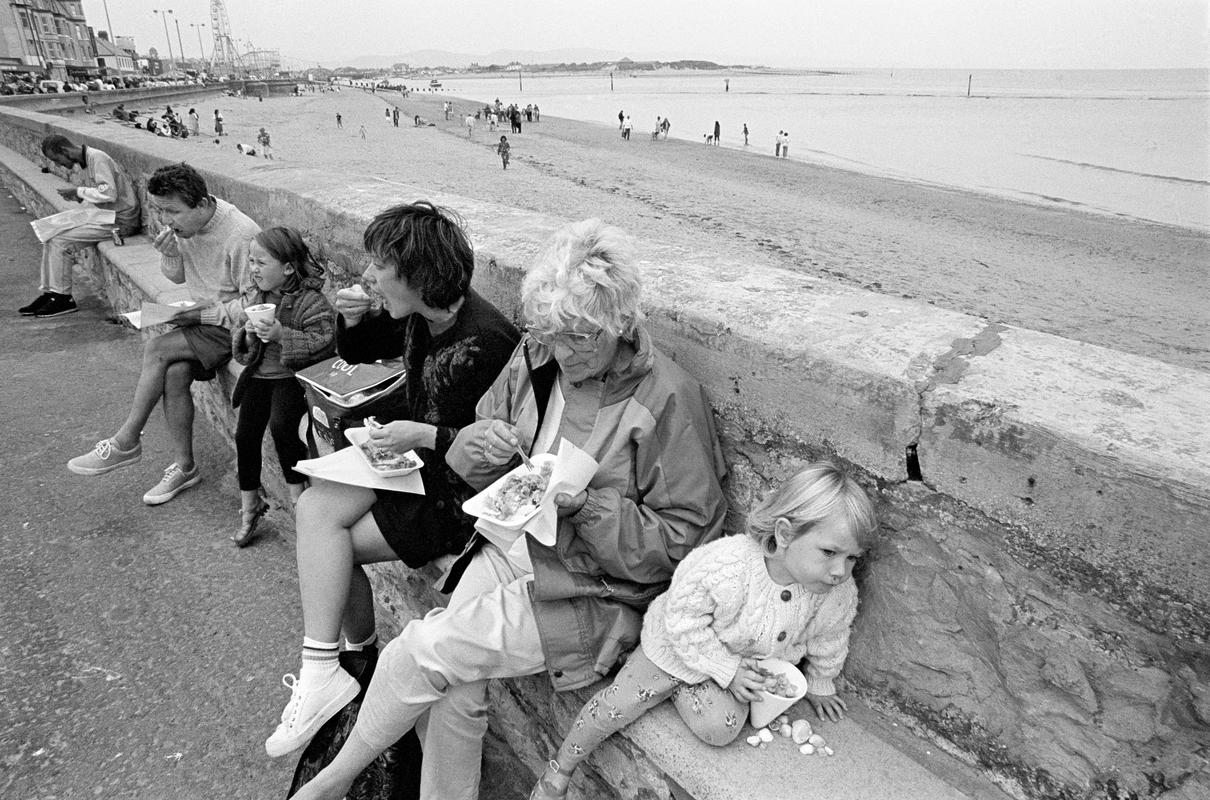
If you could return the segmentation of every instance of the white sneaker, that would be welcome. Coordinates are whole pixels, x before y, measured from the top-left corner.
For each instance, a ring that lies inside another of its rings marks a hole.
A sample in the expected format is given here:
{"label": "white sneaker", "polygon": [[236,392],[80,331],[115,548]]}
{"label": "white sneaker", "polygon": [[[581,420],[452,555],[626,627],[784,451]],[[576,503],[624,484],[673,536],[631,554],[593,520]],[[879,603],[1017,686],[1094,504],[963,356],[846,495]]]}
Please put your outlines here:
{"label": "white sneaker", "polygon": [[281,683],[292,690],[292,696],[282,716],[282,720],[273,733],[265,742],[265,750],[269,757],[276,758],[286,755],[305,746],[325,723],[356,697],[359,692],[359,683],[343,669],[339,669],[320,687],[307,687],[291,673],[284,676]]}

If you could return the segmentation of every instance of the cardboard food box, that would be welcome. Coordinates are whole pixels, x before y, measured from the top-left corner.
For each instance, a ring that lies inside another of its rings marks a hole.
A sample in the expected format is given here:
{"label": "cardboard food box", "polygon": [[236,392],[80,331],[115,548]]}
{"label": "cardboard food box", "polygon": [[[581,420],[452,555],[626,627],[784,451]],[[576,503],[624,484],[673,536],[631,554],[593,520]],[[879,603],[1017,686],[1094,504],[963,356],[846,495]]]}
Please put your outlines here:
{"label": "cardboard food box", "polygon": [[362,425],[366,415],[389,414],[393,410],[406,408],[406,369],[401,361],[351,364],[336,356],[298,372],[296,376],[304,388],[314,431],[312,457],[318,457],[349,446],[343,431]]}

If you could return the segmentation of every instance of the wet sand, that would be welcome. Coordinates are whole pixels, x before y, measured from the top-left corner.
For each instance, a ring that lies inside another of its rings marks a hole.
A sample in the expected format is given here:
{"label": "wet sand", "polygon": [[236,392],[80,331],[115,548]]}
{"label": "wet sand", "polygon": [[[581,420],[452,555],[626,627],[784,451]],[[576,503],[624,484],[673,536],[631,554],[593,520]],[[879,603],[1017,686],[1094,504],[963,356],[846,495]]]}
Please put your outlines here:
{"label": "wet sand", "polygon": [[[765,155],[671,140],[653,142],[644,131],[623,142],[615,128],[560,119],[544,111],[541,123],[524,124],[521,135],[508,134],[507,125],[492,134],[482,120],[469,140],[459,119],[474,104],[443,94],[399,95],[349,91],[258,101],[220,98],[229,133],[223,146],[253,142],[261,124],[271,131],[277,158],[339,172],[399,180],[569,219],[598,216],[642,238],[679,243],[733,259],[798,271],[883,293],[908,297],[967,314],[1210,371],[1210,234],[1123,218],[1026,204],[953,189],[868,176]],[[513,159],[504,172],[494,148],[501,134],[509,136]],[[400,128],[393,127],[383,110],[400,106]],[[440,108],[446,98],[455,101],[455,112],[447,123]],[[433,127],[412,127],[414,113],[437,124]],[[204,139],[181,142],[183,148],[214,146]],[[204,121],[213,116],[213,104],[198,109]],[[344,130],[335,126],[335,113],[343,114]]]}

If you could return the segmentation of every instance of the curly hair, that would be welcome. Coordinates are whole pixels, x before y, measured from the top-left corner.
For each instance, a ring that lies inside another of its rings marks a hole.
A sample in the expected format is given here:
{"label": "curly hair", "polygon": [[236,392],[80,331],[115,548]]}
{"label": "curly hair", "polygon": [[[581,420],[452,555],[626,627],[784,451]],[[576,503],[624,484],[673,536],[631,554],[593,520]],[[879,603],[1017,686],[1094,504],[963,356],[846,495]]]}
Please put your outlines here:
{"label": "curly hair", "polygon": [[522,307],[525,321],[535,328],[552,332],[565,329],[580,319],[622,338],[630,338],[642,318],[640,304],[642,287],[632,241],[620,228],[608,225],[598,219],[588,219],[568,225],[557,231],[527,273],[522,284]]}
{"label": "curly hair", "polygon": [[159,197],[176,196],[190,208],[195,208],[210,196],[206,182],[196,170],[186,163],[182,163],[161,167],[156,170],[148,181],[147,190],[148,194]]}

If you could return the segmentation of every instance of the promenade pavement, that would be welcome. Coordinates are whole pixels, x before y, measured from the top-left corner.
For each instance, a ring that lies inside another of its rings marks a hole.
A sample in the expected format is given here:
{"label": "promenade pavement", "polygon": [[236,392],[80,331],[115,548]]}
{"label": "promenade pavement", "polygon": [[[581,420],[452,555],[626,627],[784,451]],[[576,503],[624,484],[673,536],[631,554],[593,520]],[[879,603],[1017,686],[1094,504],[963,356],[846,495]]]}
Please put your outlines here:
{"label": "promenade pavement", "polygon": [[[145,430],[141,462],[100,477],[70,474],[65,463],[114,431],[127,412],[143,351],[138,333],[109,319],[110,310],[82,285],[77,286],[78,313],[54,319],[21,318],[16,310],[36,296],[40,247],[18,202],[0,188],[0,362],[4,367],[0,396],[6,431],[0,453],[0,676],[0,797],[27,800],[224,798],[230,800],[285,798],[296,759],[269,760],[262,747],[289,695],[280,675],[297,669],[300,622],[291,516],[278,507],[267,516],[261,540],[241,552],[227,539],[239,521],[233,451],[199,415],[194,427],[196,456],[205,480],[166,505],[150,508],[140,501],[170,460],[162,414],[155,412]],[[510,763],[501,743],[489,739],[481,800],[514,800],[525,795],[527,779],[502,765]]]}

